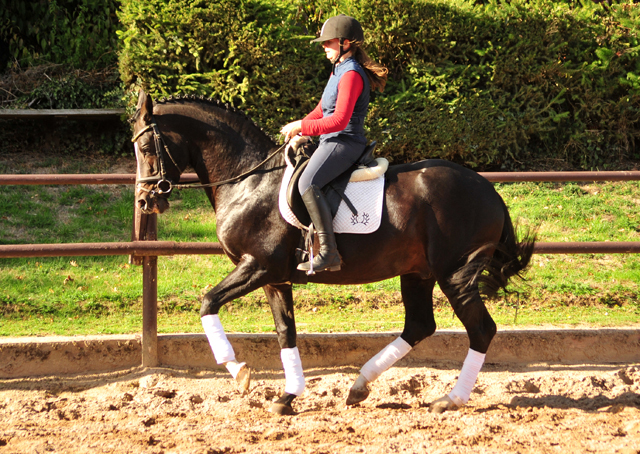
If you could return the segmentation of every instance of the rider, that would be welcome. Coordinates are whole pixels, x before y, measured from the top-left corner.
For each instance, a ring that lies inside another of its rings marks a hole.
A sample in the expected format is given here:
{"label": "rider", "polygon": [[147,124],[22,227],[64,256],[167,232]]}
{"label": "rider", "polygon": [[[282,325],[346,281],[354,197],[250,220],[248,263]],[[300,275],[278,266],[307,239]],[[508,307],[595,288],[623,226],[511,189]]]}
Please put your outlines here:
{"label": "rider", "polygon": [[[333,63],[332,72],[320,102],[314,110],[303,119],[285,125],[281,131],[287,141],[300,133],[304,136],[320,135],[320,142],[300,178],[298,188],[319,237],[320,250],[313,260],[313,271],[327,270],[334,271],[340,270],[341,262],[334,236],[330,209],[321,188],[355,164],[363,152],[367,142],[364,130],[364,122],[369,104],[370,88],[383,90],[387,79],[388,69],[372,60],[361,47],[364,41],[364,34],[360,23],[354,18],[342,14],[329,18],[323,25],[320,37],[312,41],[321,43],[328,59]],[[309,261],[298,265],[298,270],[309,271],[311,265]]]}

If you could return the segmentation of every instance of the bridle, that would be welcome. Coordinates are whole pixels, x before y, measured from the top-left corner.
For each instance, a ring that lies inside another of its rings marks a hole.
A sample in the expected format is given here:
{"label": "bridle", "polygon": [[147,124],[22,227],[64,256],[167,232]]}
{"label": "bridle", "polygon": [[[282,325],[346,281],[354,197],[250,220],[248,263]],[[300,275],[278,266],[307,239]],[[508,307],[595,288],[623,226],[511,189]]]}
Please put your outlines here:
{"label": "bridle", "polygon": [[[156,152],[160,166],[160,180],[155,176],[140,178],[136,175],[136,188],[140,190],[154,195],[169,194],[173,188],[182,189],[196,189],[220,186],[221,185],[237,182],[250,175],[263,166],[280,152],[286,146],[286,142],[269,155],[267,158],[251,169],[241,174],[231,178],[212,183],[203,184],[199,183],[175,184],[167,178],[165,162],[164,158],[165,154],[169,157],[176,168],[180,171],[180,168],[171,154],[166,144],[156,123],[152,122],[136,133],[131,140],[135,144],[140,137],[145,133],[149,131],[153,131]],[[146,183],[155,183],[156,189],[147,189],[141,186]]]}
{"label": "bridle", "polygon": [[[136,188],[142,191],[148,192],[152,195],[159,194],[169,194],[174,186],[172,182],[167,178],[164,159],[164,152],[168,155],[175,166],[179,171],[180,168],[175,161],[161,135],[156,123],[154,122],[141,129],[131,140],[135,144],[142,135],[150,130],[153,132],[155,146],[156,152],[160,166],[160,177],[159,181],[156,176],[140,178],[138,174],[136,176]],[[154,182],[155,181],[156,190],[150,190],[142,187],[141,184]]]}

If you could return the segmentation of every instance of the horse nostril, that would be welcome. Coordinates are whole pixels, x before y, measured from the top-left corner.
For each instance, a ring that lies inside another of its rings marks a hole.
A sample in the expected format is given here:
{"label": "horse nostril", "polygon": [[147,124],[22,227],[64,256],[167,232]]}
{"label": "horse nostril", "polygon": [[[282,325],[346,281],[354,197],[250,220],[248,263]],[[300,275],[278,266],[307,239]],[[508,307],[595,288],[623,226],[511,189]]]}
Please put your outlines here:
{"label": "horse nostril", "polygon": [[140,210],[144,210],[146,207],[146,201],[143,199],[139,199],[137,202],[138,207]]}

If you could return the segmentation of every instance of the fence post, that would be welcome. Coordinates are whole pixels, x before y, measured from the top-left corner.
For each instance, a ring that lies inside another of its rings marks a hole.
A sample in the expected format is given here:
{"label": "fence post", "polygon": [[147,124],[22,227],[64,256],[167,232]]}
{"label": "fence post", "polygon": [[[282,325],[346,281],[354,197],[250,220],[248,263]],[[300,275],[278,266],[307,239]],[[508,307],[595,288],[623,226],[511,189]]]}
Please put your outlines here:
{"label": "fence post", "polygon": [[[158,258],[155,256],[145,256],[143,259],[143,321],[142,344],[142,367],[154,367],[158,365],[157,314],[157,262]],[[145,239],[149,241],[157,241],[157,214],[147,215]]]}
{"label": "fence post", "polygon": [[[142,339],[142,367],[154,367],[158,365],[157,318],[157,256],[151,256],[140,257],[132,254],[129,258],[129,264],[143,265],[143,316]],[[133,225],[132,230],[132,241],[157,241],[157,215],[142,213],[134,201]]]}
{"label": "fence post", "polygon": [[[150,215],[142,213],[138,206],[134,201],[133,217],[131,241],[143,241],[147,239],[147,226]],[[129,257],[129,263],[137,266],[143,265],[143,257],[136,256],[132,254]]]}

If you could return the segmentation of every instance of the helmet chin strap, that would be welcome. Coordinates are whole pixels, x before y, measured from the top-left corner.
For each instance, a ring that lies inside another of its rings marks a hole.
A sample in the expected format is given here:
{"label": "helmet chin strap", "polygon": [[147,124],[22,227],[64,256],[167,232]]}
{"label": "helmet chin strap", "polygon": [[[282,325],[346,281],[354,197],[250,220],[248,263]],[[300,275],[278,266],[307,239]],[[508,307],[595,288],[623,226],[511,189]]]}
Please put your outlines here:
{"label": "helmet chin strap", "polygon": [[337,58],[332,62],[333,64],[332,69],[332,73],[335,74],[335,66],[339,63],[341,59],[347,52],[344,48],[344,38],[339,38],[339,54]]}

